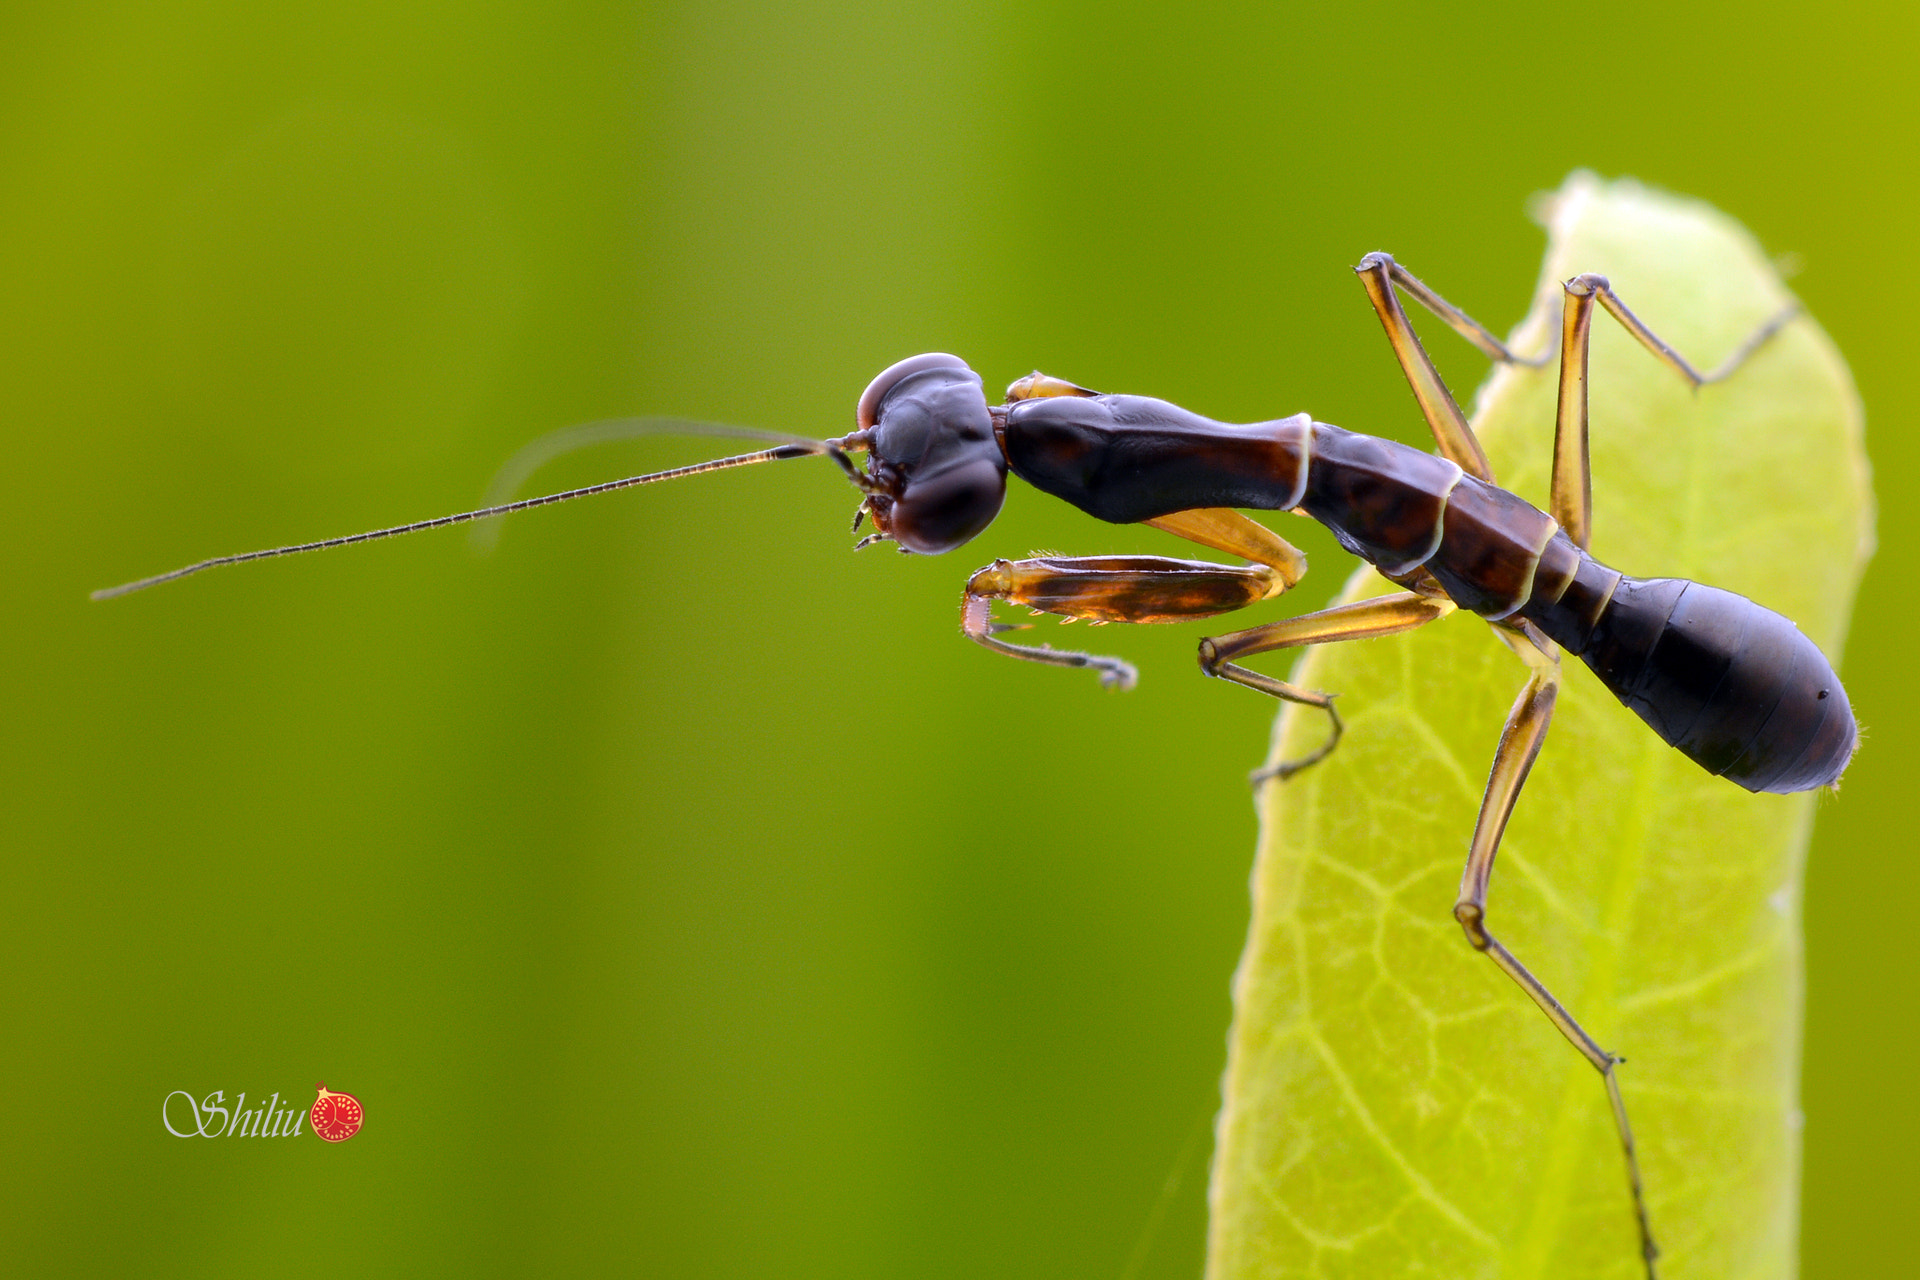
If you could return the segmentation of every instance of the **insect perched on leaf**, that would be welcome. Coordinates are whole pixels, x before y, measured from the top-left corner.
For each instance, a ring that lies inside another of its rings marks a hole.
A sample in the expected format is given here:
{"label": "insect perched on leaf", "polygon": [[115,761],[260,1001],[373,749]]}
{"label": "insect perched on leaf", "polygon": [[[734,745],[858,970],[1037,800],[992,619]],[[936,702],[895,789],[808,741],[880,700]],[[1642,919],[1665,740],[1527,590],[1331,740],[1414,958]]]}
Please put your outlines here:
{"label": "insect perched on leaf", "polygon": [[[1003,404],[989,404],[980,377],[956,357],[937,352],[901,361],[877,376],[857,402],[855,431],[826,441],[752,433],[777,442],[761,451],[340,538],[213,559],[95,594],[114,596],[226,564],[384,538],[713,470],[822,454],[832,459],[862,494],[854,526],[869,518],[877,530],[858,545],[892,542],[911,554],[936,555],[963,545],[988,528],[1004,502],[1008,472],[1108,523],[1144,523],[1249,563],[1236,565],[1144,555],[999,559],[969,577],[962,602],[963,633],[986,648],[1028,661],[1093,670],[1106,685],[1130,686],[1135,671],[1121,659],[1010,642],[991,614],[995,601],[1091,623],[1160,623],[1218,616],[1283,594],[1306,573],[1305,556],[1243,509],[1296,513],[1318,520],[1396,590],[1200,641],[1203,671],[1325,716],[1321,740],[1260,770],[1259,779],[1283,782],[1332,753],[1344,729],[1330,692],[1241,666],[1252,655],[1409,633],[1461,610],[1477,615],[1519,660],[1520,695],[1507,714],[1480,799],[1453,914],[1471,944],[1515,982],[1602,1079],[1626,1167],[1639,1264],[1652,1277],[1658,1252],[1614,1056],[1488,928],[1487,902],[1495,856],[1562,697],[1561,650],[1579,657],[1609,692],[1702,769],[1756,793],[1797,793],[1837,784],[1859,735],[1843,688],[1823,651],[1785,616],[1731,591],[1682,578],[1630,578],[1592,556],[1588,377],[1594,308],[1603,309],[1683,386],[1710,387],[1767,358],[1778,338],[1807,323],[1786,299],[1751,322],[1714,371],[1702,374],[1625,306],[1607,277],[1586,271],[1563,280],[1560,340],[1525,358],[1386,256],[1375,252],[1356,268],[1439,449],[1436,454],[1296,416],[1248,425],[1222,424],[1150,397],[1102,394],[1038,372],[1013,383]],[[1552,465],[1545,511],[1498,484],[1487,453],[1418,341],[1400,300],[1410,296],[1506,368],[1534,369],[1559,356]],[[1488,1236],[1421,1171],[1405,1169],[1416,1196],[1472,1238]],[[1231,1079],[1221,1168],[1240,1159]],[[1221,1229],[1215,1220],[1214,1266],[1224,1271]],[[1342,1247],[1328,1234],[1314,1249]]]}

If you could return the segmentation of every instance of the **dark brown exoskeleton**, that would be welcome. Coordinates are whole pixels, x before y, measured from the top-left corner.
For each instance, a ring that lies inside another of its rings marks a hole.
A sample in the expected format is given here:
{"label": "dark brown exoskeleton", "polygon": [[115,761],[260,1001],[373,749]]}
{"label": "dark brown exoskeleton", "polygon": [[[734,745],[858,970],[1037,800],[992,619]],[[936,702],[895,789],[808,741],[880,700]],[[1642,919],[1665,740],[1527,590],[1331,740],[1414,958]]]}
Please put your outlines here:
{"label": "dark brown exoskeleton", "polygon": [[[1358,268],[1440,448],[1437,455],[1314,421],[1306,415],[1250,425],[1222,425],[1155,398],[1097,393],[1038,373],[1013,383],[1004,406],[985,406],[979,377],[953,356],[928,354],[893,365],[866,390],[851,443],[872,451],[865,504],[882,536],[929,555],[968,539],[1000,508],[1005,470],[1107,522],[1148,524],[1253,562],[1245,568],[1151,556],[998,560],[969,579],[962,609],[965,634],[993,650],[1054,665],[1093,667],[1107,684],[1131,684],[1133,669],[1116,659],[1006,643],[989,617],[995,599],[1092,622],[1163,622],[1225,613],[1288,590],[1306,570],[1301,553],[1235,508],[1302,512],[1404,591],[1201,641],[1203,671],[1329,713],[1332,734],[1316,752],[1265,772],[1283,778],[1325,756],[1342,729],[1330,696],[1240,667],[1234,660],[1262,652],[1405,632],[1463,607],[1488,621],[1531,669],[1499,742],[1454,911],[1470,942],[1513,978],[1604,1078],[1626,1161],[1648,1276],[1657,1257],[1623,1100],[1609,1054],[1485,927],[1488,884],[1501,835],[1547,730],[1560,683],[1559,649],[1580,657],[1617,698],[1698,765],[1751,791],[1791,793],[1836,784],[1858,745],[1858,732],[1842,686],[1826,656],[1788,619],[1739,595],[1685,579],[1632,579],[1591,557],[1586,378],[1591,311],[1597,301],[1658,357],[1696,386],[1725,376],[1794,314],[1778,316],[1711,375],[1701,375],[1632,316],[1601,276],[1568,282],[1550,515],[1496,485],[1482,450],[1409,326],[1393,286],[1399,285],[1501,361],[1517,359],[1504,345],[1381,253]],[[947,435],[927,425],[945,413],[958,429]]]}
{"label": "dark brown exoskeleton", "polygon": [[[1580,657],[1611,692],[1689,759],[1751,791],[1796,792],[1836,784],[1859,740],[1845,692],[1825,655],[1786,618],[1737,594],[1682,579],[1632,579],[1591,558],[1586,388],[1590,323],[1597,302],[1659,359],[1696,387],[1725,377],[1797,313],[1791,309],[1767,323],[1712,374],[1701,374],[1646,328],[1594,274],[1567,282],[1550,514],[1497,486],[1478,442],[1412,330],[1398,298],[1403,290],[1496,360],[1529,365],[1488,332],[1381,253],[1357,267],[1439,449],[1435,454],[1298,417],[1247,425],[1224,425],[1147,396],[1104,395],[1037,373],[1013,383],[1003,405],[988,405],[981,378],[956,357],[936,352],[902,361],[878,375],[858,401],[855,432],[829,441],[720,428],[778,442],[752,453],[346,537],[223,557],[95,593],[113,597],[220,565],[384,538],[712,470],[825,453],[864,494],[854,524],[871,517],[877,531],[858,545],[892,540],[904,551],[934,556],[966,543],[990,525],[1004,501],[1008,471],[1106,522],[1147,524],[1251,563],[1240,566],[1146,555],[998,560],[970,576],[963,600],[963,632],[984,647],[1029,661],[1094,670],[1107,685],[1131,686],[1135,672],[1121,659],[1009,643],[989,615],[996,600],[1088,622],[1167,622],[1220,615],[1284,593],[1306,573],[1303,554],[1237,509],[1295,511],[1316,519],[1402,591],[1200,641],[1204,672],[1329,714],[1330,736],[1316,751],[1255,776],[1282,779],[1326,756],[1342,733],[1331,697],[1237,665],[1251,654],[1407,632],[1463,607],[1487,621],[1530,672],[1499,740],[1453,913],[1472,944],[1513,979],[1603,1077],[1624,1153],[1648,1277],[1657,1257],[1612,1056],[1486,928],[1487,889],[1500,837],[1549,726],[1561,678],[1560,649]],[[865,471],[849,455],[868,453]]]}

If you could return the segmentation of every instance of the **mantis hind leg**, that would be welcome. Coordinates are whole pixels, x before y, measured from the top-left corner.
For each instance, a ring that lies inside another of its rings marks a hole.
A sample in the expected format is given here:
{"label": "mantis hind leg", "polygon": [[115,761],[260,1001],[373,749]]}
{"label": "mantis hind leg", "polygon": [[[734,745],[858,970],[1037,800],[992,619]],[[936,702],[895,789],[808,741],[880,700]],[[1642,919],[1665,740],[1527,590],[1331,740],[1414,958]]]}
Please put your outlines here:
{"label": "mantis hind leg", "polygon": [[[1591,488],[1588,449],[1588,367],[1592,310],[1596,303],[1626,329],[1646,350],[1695,388],[1726,379],[1801,311],[1798,303],[1791,304],[1762,324],[1714,370],[1703,374],[1650,329],[1620,299],[1605,276],[1589,273],[1567,280],[1560,353],[1561,359],[1550,512],[1577,545],[1587,550],[1591,534]],[[1403,268],[1388,253],[1370,253],[1356,267],[1441,454],[1481,480],[1493,482],[1491,468],[1469,424],[1416,335],[1399,299],[1404,292],[1496,362],[1538,368],[1551,360],[1551,349],[1534,358],[1517,355],[1483,326]]]}
{"label": "mantis hind leg", "polygon": [[1363,282],[1422,413],[1434,435],[1440,453],[1476,478],[1493,484],[1492,467],[1466,419],[1419,340],[1398,298],[1403,290],[1497,362],[1542,366],[1548,357],[1524,358],[1515,354],[1485,328],[1398,265],[1388,253],[1369,253],[1354,270]]}
{"label": "mantis hind leg", "polygon": [[1796,301],[1766,321],[1716,368],[1704,375],[1655,334],[1618,298],[1605,276],[1587,273],[1565,282],[1560,378],[1551,487],[1550,512],[1580,549],[1590,548],[1592,504],[1588,422],[1589,418],[1588,379],[1591,320],[1596,302],[1647,350],[1695,389],[1727,378],[1802,310]]}
{"label": "mantis hind leg", "polygon": [[1622,1059],[1602,1048],[1561,1003],[1487,928],[1487,901],[1495,855],[1524,782],[1541,748],[1550,724],[1561,680],[1557,650],[1528,624],[1520,634],[1499,633],[1530,668],[1530,676],[1510,711],[1499,741],[1471,841],[1453,914],[1473,948],[1485,955],[1526,993],[1561,1034],[1603,1077],[1624,1159],[1646,1277],[1656,1280],[1655,1265],[1659,1252],[1652,1233],[1634,1141],[1615,1069]]}

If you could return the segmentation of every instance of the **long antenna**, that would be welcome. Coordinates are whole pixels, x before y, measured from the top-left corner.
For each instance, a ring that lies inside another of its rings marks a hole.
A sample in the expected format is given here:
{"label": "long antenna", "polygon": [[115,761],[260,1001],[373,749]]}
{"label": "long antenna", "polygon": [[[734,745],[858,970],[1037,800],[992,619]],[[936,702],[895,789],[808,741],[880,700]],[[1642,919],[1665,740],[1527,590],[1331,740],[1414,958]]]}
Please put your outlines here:
{"label": "long antenna", "polygon": [[[482,497],[487,506],[509,503],[534,474],[559,457],[588,447],[655,435],[696,436],[756,440],[771,444],[813,444],[810,439],[785,432],[714,422],[662,416],[637,416],[594,421],[555,429],[525,444],[498,469]],[[500,523],[479,523],[468,533],[471,544],[477,549],[490,552],[498,543],[503,527]]]}
{"label": "long antenna", "polygon": [[212,558],[174,570],[89,593],[94,601],[118,597],[217,567],[383,539],[463,523],[666,480],[771,461],[829,454],[837,443],[788,438],[793,441],[774,448],[606,482],[580,488],[376,530],[306,543]]}

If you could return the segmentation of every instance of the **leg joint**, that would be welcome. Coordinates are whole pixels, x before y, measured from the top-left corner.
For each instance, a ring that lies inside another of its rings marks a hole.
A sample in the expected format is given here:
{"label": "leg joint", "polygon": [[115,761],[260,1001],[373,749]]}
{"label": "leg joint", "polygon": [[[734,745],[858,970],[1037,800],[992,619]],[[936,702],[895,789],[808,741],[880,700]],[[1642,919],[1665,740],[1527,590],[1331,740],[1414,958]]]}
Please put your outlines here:
{"label": "leg joint", "polygon": [[1463,929],[1470,944],[1475,950],[1485,952],[1491,944],[1491,938],[1484,926],[1484,910],[1479,904],[1463,900],[1454,906],[1453,915]]}

